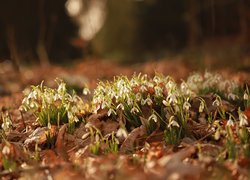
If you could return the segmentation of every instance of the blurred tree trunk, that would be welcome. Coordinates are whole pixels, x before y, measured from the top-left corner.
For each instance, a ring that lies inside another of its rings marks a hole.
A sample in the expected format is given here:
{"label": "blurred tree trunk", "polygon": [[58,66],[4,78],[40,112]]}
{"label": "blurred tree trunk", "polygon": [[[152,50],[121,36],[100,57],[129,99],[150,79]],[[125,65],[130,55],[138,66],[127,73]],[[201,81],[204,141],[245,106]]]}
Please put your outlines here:
{"label": "blurred tree trunk", "polygon": [[107,0],[107,16],[106,21],[103,27],[91,43],[93,48],[94,53],[113,59],[128,60],[132,60],[135,53],[136,43],[136,35],[138,23],[137,22],[137,18],[135,14],[137,9],[136,8],[136,3],[130,0],[126,0],[122,2],[115,0]]}
{"label": "blurred tree trunk", "polygon": [[20,71],[19,66],[20,62],[19,55],[17,50],[16,45],[15,30],[12,25],[8,25],[6,29],[7,38],[7,42],[8,48],[10,52],[10,59],[12,63],[13,69],[14,67],[15,72],[17,72],[17,74],[20,74]]}
{"label": "blurred tree trunk", "polygon": [[248,24],[249,18],[247,13],[248,11],[248,7],[245,0],[239,0],[239,15],[240,31],[240,42],[244,47],[248,41]]}
{"label": "blurred tree trunk", "polygon": [[44,11],[45,11],[45,0],[39,0],[38,6],[39,28],[38,40],[37,47],[37,52],[40,63],[42,67],[46,67],[50,65],[49,60],[45,44],[46,30],[46,19]]}
{"label": "blurred tree trunk", "polygon": [[200,10],[199,9],[199,2],[195,0],[188,0],[187,6],[188,10],[187,23],[188,21],[188,45],[191,49],[192,48],[196,46],[197,46],[198,40],[200,35],[200,31],[201,31],[200,25],[198,21],[198,14]]}

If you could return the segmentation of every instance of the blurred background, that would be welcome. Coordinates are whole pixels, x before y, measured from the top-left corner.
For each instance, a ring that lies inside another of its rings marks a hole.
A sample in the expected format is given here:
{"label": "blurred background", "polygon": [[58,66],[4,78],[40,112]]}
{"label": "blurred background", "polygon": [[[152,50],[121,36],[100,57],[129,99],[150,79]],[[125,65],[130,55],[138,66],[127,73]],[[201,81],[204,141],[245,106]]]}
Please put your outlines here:
{"label": "blurred background", "polygon": [[250,71],[250,0],[244,0],[166,0],[52,0],[1,0],[0,11],[0,61],[11,60],[16,67],[22,64],[38,64],[45,66],[52,64],[65,64],[70,63],[74,60],[78,61],[91,57],[99,58],[126,64],[137,63],[148,61],[154,61],[163,59],[180,60],[192,66],[206,67],[213,68],[230,66],[236,68],[246,71]]}

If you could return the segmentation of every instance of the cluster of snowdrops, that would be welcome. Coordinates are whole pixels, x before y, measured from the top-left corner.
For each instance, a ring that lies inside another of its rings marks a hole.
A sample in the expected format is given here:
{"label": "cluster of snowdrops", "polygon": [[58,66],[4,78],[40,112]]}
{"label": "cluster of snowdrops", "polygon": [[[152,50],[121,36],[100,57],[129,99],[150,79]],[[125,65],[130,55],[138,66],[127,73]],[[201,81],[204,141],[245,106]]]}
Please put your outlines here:
{"label": "cluster of snowdrops", "polygon": [[[178,84],[170,77],[156,74],[152,79],[145,74],[133,75],[130,79],[126,76],[116,76],[113,81],[99,82],[92,94],[89,89],[84,88],[83,95],[91,94],[92,100],[88,102],[74,92],[69,92],[65,83],[61,80],[56,80],[58,87],[57,89],[49,88],[42,83],[37,86],[33,86],[28,90],[24,91],[24,97],[20,110],[30,112],[34,115],[41,126],[46,126],[68,124],[71,133],[79,123],[85,123],[94,138],[92,138],[92,148],[93,152],[97,152],[101,142],[103,141],[99,130],[94,127],[90,127],[87,120],[89,115],[101,112],[106,112],[106,115],[111,119],[119,122],[120,127],[118,131],[112,133],[112,137],[109,141],[105,141],[110,147],[112,152],[117,152],[119,148],[118,136],[122,136],[126,137],[133,129],[142,126],[145,128],[148,135],[152,134],[155,130],[164,132],[163,140],[168,144],[172,144],[177,145],[185,137],[190,133],[189,123],[192,121],[202,124],[206,124],[207,129],[212,130],[212,136],[216,141],[222,136],[226,137],[226,144],[228,145],[229,157],[234,158],[237,154],[237,150],[241,145],[245,154],[250,156],[250,134],[248,128],[248,120],[244,111],[250,107],[250,98],[248,86],[240,86],[234,82],[223,78],[221,75],[207,72],[203,74],[196,73],[188,77],[186,81]],[[232,104],[236,107],[232,110],[228,110],[225,102]],[[10,123],[7,119],[2,125],[3,128]],[[240,143],[234,139],[235,133],[240,140]],[[209,95],[211,103],[206,99]],[[201,117],[206,121],[200,122]]]}

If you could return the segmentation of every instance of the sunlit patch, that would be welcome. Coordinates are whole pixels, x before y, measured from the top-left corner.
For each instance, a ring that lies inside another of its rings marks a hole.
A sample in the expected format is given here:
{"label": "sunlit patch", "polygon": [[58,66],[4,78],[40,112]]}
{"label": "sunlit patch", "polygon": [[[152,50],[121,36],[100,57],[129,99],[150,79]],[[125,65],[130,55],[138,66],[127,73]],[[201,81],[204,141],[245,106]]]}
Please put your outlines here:
{"label": "sunlit patch", "polygon": [[68,0],[65,5],[66,9],[70,16],[75,16],[79,15],[82,8],[82,1],[80,0]]}
{"label": "sunlit patch", "polygon": [[104,23],[106,14],[106,0],[93,0],[85,4],[83,1],[79,0],[68,0],[65,5],[66,9],[68,13],[76,22],[79,26],[79,34],[85,41],[89,41],[94,38],[94,37],[99,31],[102,27]]}

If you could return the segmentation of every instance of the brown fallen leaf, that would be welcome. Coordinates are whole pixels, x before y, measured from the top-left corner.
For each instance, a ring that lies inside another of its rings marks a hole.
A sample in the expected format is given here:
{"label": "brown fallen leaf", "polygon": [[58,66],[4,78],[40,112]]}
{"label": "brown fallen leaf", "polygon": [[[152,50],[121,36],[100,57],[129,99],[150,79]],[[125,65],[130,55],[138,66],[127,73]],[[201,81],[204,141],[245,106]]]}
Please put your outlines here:
{"label": "brown fallen leaf", "polygon": [[55,147],[56,151],[60,157],[61,157],[65,160],[67,161],[69,157],[68,156],[66,152],[65,145],[64,146],[65,141],[64,136],[67,128],[67,124],[64,124],[59,130],[57,137],[56,144],[55,142]]}
{"label": "brown fallen leaf", "polygon": [[183,160],[190,157],[196,152],[196,148],[194,146],[190,146],[176,153],[171,155],[165,156],[158,160],[158,164],[161,166],[165,167],[165,171],[163,175],[163,178],[166,179],[200,179],[200,174],[201,176],[202,171],[201,167],[190,164],[183,163]]}
{"label": "brown fallen leaf", "polygon": [[51,126],[50,130],[48,127],[39,127],[33,131],[33,133],[29,135],[27,139],[24,142],[25,145],[30,148],[34,148],[36,144],[40,145],[40,146],[44,145],[47,141],[48,134],[49,134],[51,138],[55,137],[57,133],[57,126]]}
{"label": "brown fallen leaf", "polygon": [[133,150],[133,146],[135,142],[138,137],[141,137],[147,134],[145,126],[141,125],[141,126],[134,129],[130,132],[128,136],[125,140],[121,146],[120,150],[122,151],[120,152],[128,152],[132,150]]}

